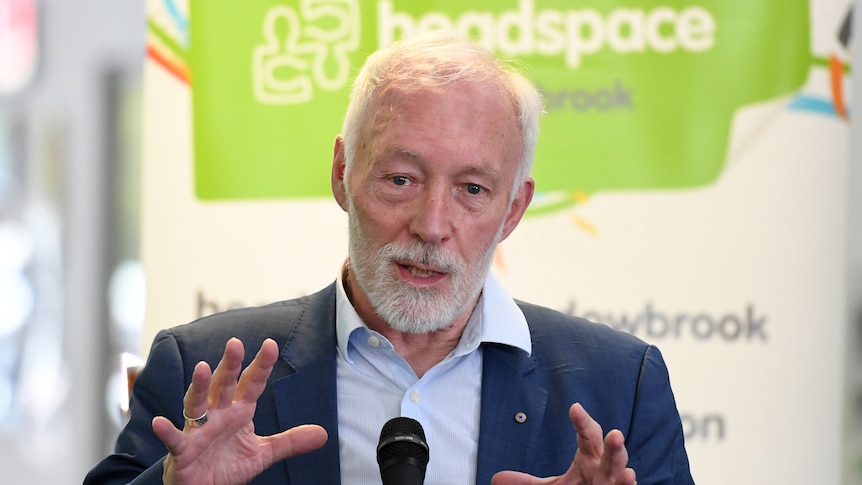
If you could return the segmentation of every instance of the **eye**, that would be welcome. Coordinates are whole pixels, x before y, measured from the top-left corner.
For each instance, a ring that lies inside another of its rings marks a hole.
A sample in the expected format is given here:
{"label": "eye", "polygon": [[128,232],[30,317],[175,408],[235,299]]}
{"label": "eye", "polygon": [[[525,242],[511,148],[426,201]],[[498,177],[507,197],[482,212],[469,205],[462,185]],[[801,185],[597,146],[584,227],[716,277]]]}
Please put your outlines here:
{"label": "eye", "polygon": [[391,180],[395,185],[404,186],[402,185],[407,185],[409,182],[409,178],[405,176],[401,175],[396,175],[391,178]]}
{"label": "eye", "polygon": [[466,185],[466,192],[472,195],[478,195],[484,190],[482,186],[475,184],[470,183]]}

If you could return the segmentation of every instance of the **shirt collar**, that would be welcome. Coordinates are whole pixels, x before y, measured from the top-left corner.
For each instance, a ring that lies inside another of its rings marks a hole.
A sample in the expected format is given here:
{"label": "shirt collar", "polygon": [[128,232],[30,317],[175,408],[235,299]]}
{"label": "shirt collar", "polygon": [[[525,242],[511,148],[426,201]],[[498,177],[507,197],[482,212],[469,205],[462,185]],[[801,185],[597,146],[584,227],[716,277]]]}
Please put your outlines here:
{"label": "shirt collar", "polygon": [[[479,342],[484,343],[493,343],[506,345],[518,348],[530,355],[532,350],[529,328],[522,312],[515,302],[509,295],[495,275],[489,271],[484,284],[481,296],[471,318],[465,333],[472,333],[476,331],[474,321],[479,325]],[[338,352],[342,358],[349,361],[347,350],[350,335],[358,329],[367,327],[353,307],[348,298],[344,286],[344,271],[341,271],[336,283],[336,332]],[[465,338],[462,334],[461,348]],[[473,336],[466,337],[472,341]],[[477,315],[482,318],[476,320]]]}
{"label": "shirt collar", "polygon": [[482,305],[483,324],[482,329],[482,343],[496,343],[519,348],[528,354],[532,352],[530,331],[524,314],[493,273],[489,271],[483,289],[483,297],[480,301]]}

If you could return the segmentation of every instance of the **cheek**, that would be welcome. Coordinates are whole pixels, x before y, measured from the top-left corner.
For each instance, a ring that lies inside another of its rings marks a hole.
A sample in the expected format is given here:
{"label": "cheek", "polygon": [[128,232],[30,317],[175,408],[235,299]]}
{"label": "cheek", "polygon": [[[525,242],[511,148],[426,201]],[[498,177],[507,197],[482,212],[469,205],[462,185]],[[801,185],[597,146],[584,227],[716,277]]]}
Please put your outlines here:
{"label": "cheek", "polygon": [[503,224],[503,219],[481,223],[476,222],[472,225],[463,227],[460,232],[462,243],[462,247],[464,247],[466,252],[465,256],[470,256],[474,257],[485,253],[494,242],[501,229]]}
{"label": "cheek", "polygon": [[392,238],[393,235],[397,233],[401,224],[399,212],[391,207],[374,201],[354,200],[354,210],[352,216],[356,218],[358,223],[366,237],[372,240],[379,241],[385,241]]}

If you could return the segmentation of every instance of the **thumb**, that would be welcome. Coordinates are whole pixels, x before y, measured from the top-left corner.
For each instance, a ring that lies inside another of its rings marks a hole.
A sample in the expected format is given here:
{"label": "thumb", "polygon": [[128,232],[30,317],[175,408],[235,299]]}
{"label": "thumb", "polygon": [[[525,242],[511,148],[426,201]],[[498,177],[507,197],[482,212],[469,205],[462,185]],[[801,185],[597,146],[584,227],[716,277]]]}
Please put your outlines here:
{"label": "thumb", "polygon": [[491,485],[538,485],[548,483],[550,479],[541,479],[522,472],[508,471],[502,471],[495,474],[492,478]]}
{"label": "thumb", "polygon": [[152,422],[152,427],[155,434],[162,442],[172,454],[181,453],[184,446],[183,433],[175,427],[169,419],[161,416],[156,416]]}
{"label": "thumb", "polygon": [[273,463],[284,459],[303,454],[319,449],[327,442],[328,435],[324,428],[318,425],[301,425],[271,436],[264,438],[270,443],[272,450]]}

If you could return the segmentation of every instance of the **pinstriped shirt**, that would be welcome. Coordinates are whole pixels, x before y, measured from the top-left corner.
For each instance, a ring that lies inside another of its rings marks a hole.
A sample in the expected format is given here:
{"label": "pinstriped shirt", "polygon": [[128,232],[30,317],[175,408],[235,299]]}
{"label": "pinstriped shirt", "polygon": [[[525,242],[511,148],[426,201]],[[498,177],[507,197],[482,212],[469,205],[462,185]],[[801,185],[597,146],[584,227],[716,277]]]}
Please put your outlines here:
{"label": "pinstriped shirt", "polygon": [[477,305],[472,314],[458,344],[451,353],[419,379],[406,361],[396,353],[392,344],[382,335],[367,328],[348,300],[341,277],[337,285],[336,330],[338,347],[337,370],[339,447],[342,484],[348,485],[381,484],[376,457],[376,449],[381,428],[386,421],[397,416],[411,417],[422,424],[430,450],[430,457],[425,480],[427,485],[474,484],[478,449],[482,364],[482,343],[491,342],[514,346],[530,353],[531,345],[529,330],[523,314],[495,277],[489,272]]}

